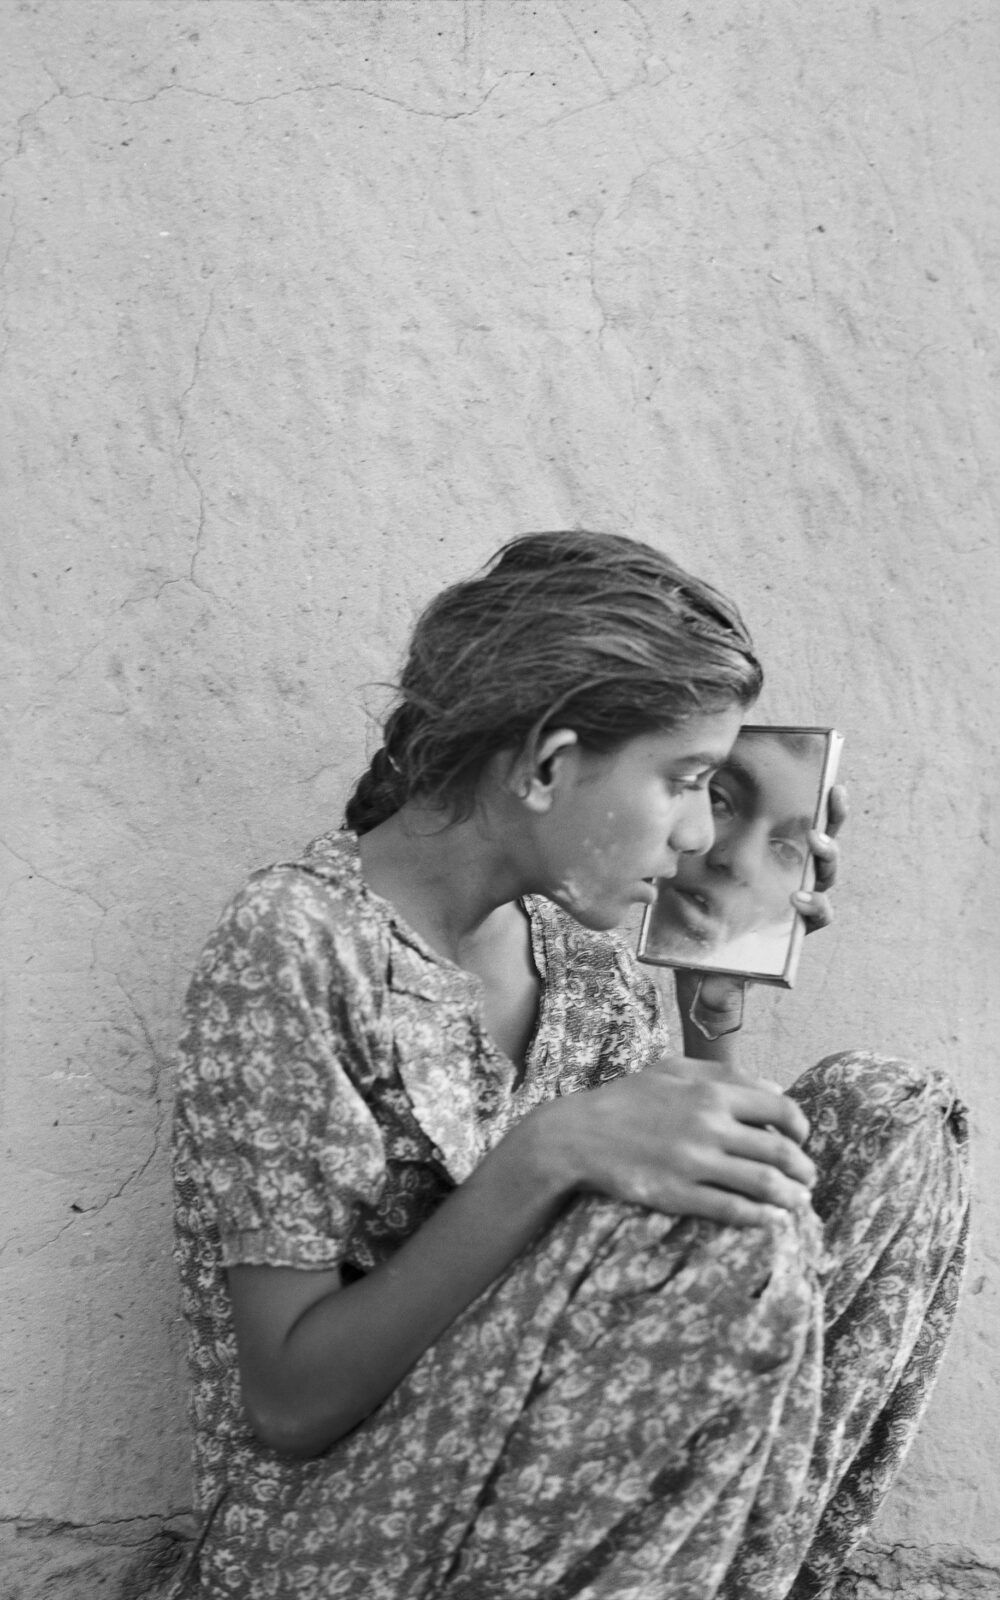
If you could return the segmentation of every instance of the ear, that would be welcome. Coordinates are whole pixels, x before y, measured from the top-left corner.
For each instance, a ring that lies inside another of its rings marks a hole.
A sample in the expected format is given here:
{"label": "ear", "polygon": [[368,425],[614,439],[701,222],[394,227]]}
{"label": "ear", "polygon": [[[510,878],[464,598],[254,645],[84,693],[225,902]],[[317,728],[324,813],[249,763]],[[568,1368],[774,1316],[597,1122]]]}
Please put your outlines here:
{"label": "ear", "polygon": [[556,790],[569,765],[575,763],[579,747],[577,732],[570,729],[557,729],[548,732],[542,739],[530,758],[526,752],[521,760],[515,763],[511,776],[511,786],[520,802],[537,815],[547,813],[551,808]]}

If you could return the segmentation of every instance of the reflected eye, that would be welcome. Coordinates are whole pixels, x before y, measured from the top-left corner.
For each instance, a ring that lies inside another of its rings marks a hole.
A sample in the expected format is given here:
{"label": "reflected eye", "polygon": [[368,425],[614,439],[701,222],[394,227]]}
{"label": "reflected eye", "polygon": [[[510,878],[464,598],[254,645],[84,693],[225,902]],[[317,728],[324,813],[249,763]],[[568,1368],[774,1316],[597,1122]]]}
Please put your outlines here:
{"label": "reflected eye", "polygon": [[774,837],[769,842],[769,848],[782,869],[788,871],[794,871],[804,866],[807,856],[805,848],[794,840],[780,837]]}
{"label": "reflected eye", "polygon": [[721,821],[730,820],[735,814],[735,808],[729,796],[724,789],[718,783],[711,783],[709,787],[711,809],[714,817]]}

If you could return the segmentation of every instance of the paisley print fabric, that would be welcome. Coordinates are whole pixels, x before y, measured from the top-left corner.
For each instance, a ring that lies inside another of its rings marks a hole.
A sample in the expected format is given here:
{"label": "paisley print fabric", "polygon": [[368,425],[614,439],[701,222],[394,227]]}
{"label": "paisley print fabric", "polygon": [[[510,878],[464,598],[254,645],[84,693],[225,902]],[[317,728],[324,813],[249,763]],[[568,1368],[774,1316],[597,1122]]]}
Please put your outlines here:
{"label": "paisley print fabric", "polygon": [[839,1567],[880,1503],[924,1409],[956,1303],[966,1227],[965,1114],[943,1076],[862,1052],[831,1058],[804,1075],[792,1090],[813,1124],[809,1147],[821,1173],[812,1209],[748,1231],[660,1215],[595,1197],[580,1198],[448,1329],[372,1417],[316,1460],[292,1461],[258,1444],[242,1417],[224,1267],[243,1262],[339,1269],[347,1282],[386,1257],[534,1104],[639,1069],[667,1046],[654,990],[619,938],[585,932],[543,900],[525,903],[544,996],[522,1083],[483,1031],[477,980],[436,956],[361,880],[355,839],[343,833],[318,841],[302,860],[259,873],[229,908],[209,942],[189,991],[175,1122],[177,1251],[190,1336],[198,1493],[207,1533],[184,1593],[249,1600],[712,1600],[797,1600],[832,1593]]}

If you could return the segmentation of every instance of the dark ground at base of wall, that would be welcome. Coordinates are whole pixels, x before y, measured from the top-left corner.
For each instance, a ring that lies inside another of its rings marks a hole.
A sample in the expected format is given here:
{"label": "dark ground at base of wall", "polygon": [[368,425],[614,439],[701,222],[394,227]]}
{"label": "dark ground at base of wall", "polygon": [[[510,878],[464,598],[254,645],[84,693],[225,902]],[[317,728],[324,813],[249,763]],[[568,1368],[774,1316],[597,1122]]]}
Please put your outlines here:
{"label": "dark ground at base of wall", "polygon": [[[167,1600],[174,1576],[188,1549],[190,1524],[184,1517],[165,1521],[150,1518],[77,1529],[63,1524],[19,1522],[0,1524],[0,1590],[5,1600]],[[929,1548],[863,1546],[853,1555],[832,1600],[882,1600],[895,1596],[905,1600],[1000,1600],[1000,1568],[982,1564],[954,1545]]]}
{"label": "dark ground at base of wall", "polygon": [[192,1519],[181,1517],[172,1519],[140,1518],[80,1527],[47,1521],[8,1521],[0,1524],[0,1594],[4,1600],[165,1600],[173,1578],[190,1545]]}
{"label": "dark ground at base of wall", "polygon": [[864,1544],[854,1553],[837,1587],[833,1600],[880,1600],[891,1595],[909,1600],[1000,1600],[1000,1567],[984,1565],[957,1546],[933,1546],[925,1549],[909,1546],[885,1547]]}

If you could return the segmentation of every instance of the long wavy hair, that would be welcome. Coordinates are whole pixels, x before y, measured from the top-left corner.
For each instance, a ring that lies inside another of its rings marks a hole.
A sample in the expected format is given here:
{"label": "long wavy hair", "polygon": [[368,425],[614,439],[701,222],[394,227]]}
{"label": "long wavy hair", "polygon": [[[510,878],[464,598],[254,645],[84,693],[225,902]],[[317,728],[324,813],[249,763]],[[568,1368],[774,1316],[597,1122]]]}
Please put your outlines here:
{"label": "long wavy hair", "polygon": [[451,822],[470,815],[483,768],[500,751],[531,752],[550,729],[572,728],[585,748],[607,753],[639,734],[674,729],[694,714],[750,705],[761,691],[762,673],[740,613],[726,598],[649,545],[620,536],[584,531],[557,531],[523,535],[506,544],[479,574],[445,589],[427,607],[417,622],[380,747],[347,803],[344,825],[360,834],[369,831],[413,799],[441,809]]}

